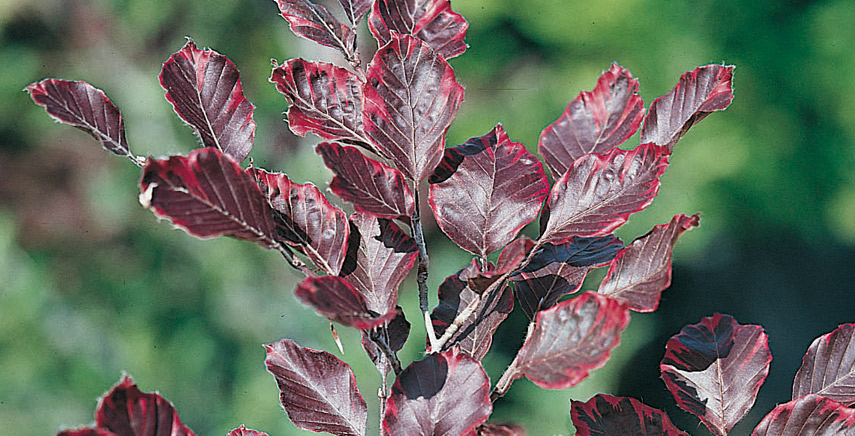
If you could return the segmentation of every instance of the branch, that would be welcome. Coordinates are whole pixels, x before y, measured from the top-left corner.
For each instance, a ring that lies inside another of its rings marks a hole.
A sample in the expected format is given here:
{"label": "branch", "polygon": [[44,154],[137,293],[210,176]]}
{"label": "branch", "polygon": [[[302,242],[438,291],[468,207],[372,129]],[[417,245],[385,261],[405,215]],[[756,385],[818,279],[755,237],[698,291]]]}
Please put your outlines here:
{"label": "branch", "polygon": [[414,199],[415,205],[414,212],[411,218],[411,225],[413,236],[418,247],[418,256],[417,279],[419,294],[419,306],[425,318],[425,326],[429,340],[431,350],[437,349],[436,345],[436,335],[430,317],[428,309],[428,291],[427,282],[428,276],[429,260],[420,219],[420,206],[418,182],[414,182]]}
{"label": "branch", "polygon": [[[388,361],[396,375],[400,375],[402,371],[402,366],[394,350],[392,350],[388,342],[387,333],[385,326],[369,330],[369,337],[378,347],[382,352],[382,354]],[[385,382],[385,373],[384,375],[384,384]]]}
{"label": "branch", "polygon": [[[518,366],[519,350],[514,359],[505,371],[499,380],[491,393],[490,398],[491,402],[495,402],[499,398],[505,394],[518,373],[517,366]],[[527,333],[523,344],[527,343],[530,338],[533,334],[535,329],[535,322],[531,321],[528,327]]]}

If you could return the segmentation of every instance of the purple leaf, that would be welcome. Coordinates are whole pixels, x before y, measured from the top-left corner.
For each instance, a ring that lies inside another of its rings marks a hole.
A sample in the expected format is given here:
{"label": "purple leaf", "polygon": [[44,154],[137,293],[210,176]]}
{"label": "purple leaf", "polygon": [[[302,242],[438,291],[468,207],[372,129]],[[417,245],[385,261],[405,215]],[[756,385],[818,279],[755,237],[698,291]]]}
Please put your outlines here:
{"label": "purple leaf", "polygon": [[536,218],[549,188],[541,163],[519,143],[512,142],[500,124],[483,137],[470,138],[465,144],[446,149],[441,163],[430,179],[430,204],[435,214],[438,225],[453,241],[466,250],[483,257],[511,242],[522,228]]}
{"label": "purple leaf", "polygon": [[326,166],[336,174],[330,183],[331,191],[346,201],[352,203],[355,209],[380,217],[393,219],[412,216],[414,209],[414,198],[402,173],[396,169],[366,157],[354,147],[343,147],[334,143],[321,143],[316,148],[316,152],[321,155]]}
{"label": "purple leaf", "polygon": [[627,69],[613,62],[609,70],[603,72],[592,91],[582,91],[567,107],[564,113],[554,122],[545,128],[540,136],[538,150],[556,178],[564,174],[574,161],[589,153],[606,153],[617,147],[635,133],[640,125],[644,115],[644,109],[641,97],[637,94],[638,82]]}
{"label": "purple leaf", "polygon": [[625,303],[591,292],[586,292],[578,297],[559,303],[555,307],[538,313],[534,332],[519,351],[515,360],[517,367],[513,378],[523,375],[542,388],[551,389],[562,389],[572,387],[586,378],[591,370],[601,367],[607,360],[610,352],[619,342],[620,332],[628,325],[630,318],[628,309]]}
{"label": "purple leaf", "polygon": [[690,436],[672,424],[670,419],[664,412],[646,405],[633,398],[612,396],[599,393],[586,402],[571,401],[571,418],[579,436],[624,435]]}
{"label": "purple leaf", "polygon": [[98,428],[88,427],[78,429],[64,430],[57,433],[57,436],[119,436],[114,433],[108,430],[103,428]]}
{"label": "purple leaf", "polygon": [[29,85],[25,89],[36,104],[44,107],[49,115],[56,121],[73,126],[90,134],[101,143],[104,148],[120,156],[132,157],[128,146],[123,119],[119,110],[102,91],[85,82],[54,79],[45,79],[39,82]]}
{"label": "purple leaf", "polygon": [[354,30],[339,21],[323,5],[317,5],[308,0],[275,0],[283,18],[287,20],[293,33],[298,36],[308,39],[322,45],[338,49],[350,61],[354,61],[359,58],[356,54],[356,34]]}
{"label": "purple leaf", "polygon": [[130,377],[125,375],[122,380],[101,398],[97,407],[95,418],[96,428],[101,428],[109,430],[119,436],[192,436],[193,432],[182,424],[173,406],[157,393],[142,393]]}
{"label": "purple leaf", "polygon": [[657,308],[661,293],[671,285],[672,250],[679,236],[685,231],[697,226],[699,222],[699,214],[688,217],[682,214],[676,216],[667,224],[658,225],[644,236],[638,238],[620,252],[612,262],[608,272],[597,292],[629,302],[631,310],[638,312],[652,312]]}
{"label": "purple leaf", "polygon": [[468,46],[463,40],[469,25],[461,15],[451,10],[450,0],[377,0],[368,19],[369,28],[381,46],[394,39],[395,33],[414,36],[425,42],[443,58],[449,59],[463,53]]}
{"label": "purple leaf", "polygon": [[[409,334],[411,325],[406,319],[403,311],[398,305],[395,309],[395,316],[383,326],[378,327],[379,331],[378,333],[386,344],[388,344],[391,351],[396,352],[400,351],[404,346]],[[388,361],[381,363],[380,357],[383,353],[374,342],[371,338],[371,334],[366,330],[362,330],[362,345],[369,357],[384,377],[392,368]]]}
{"label": "purple leaf", "polygon": [[166,91],[166,97],[178,115],[192,127],[205,147],[214,147],[230,155],[238,162],[242,162],[249,154],[252,149],[256,125],[253,119],[254,106],[244,97],[238,70],[228,58],[212,50],[200,50],[190,38],[187,43],[164,63],[159,77],[161,85]]}
{"label": "purple leaf", "polygon": [[728,315],[716,314],[702,319],[700,323],[684,327],[679,334],[670,338],[666,345],[666,352],[660,364],[663,379],[680,407],[696,416],[715,434],[725,436],[754,404],[759,389],[767,376],[772,358],[768,346],[768,339],[761,326],[751,325],[741,325]]}
{"label": "purple leaf", "polygon": [[475,436],[526,436],[527,434],[526,430],[521,425],[510,423],[512,424],[483,424],[476,429]]}
{"label": "purple leaf", "polygon": [[486,268],[466,268],[460,278],[468,283],[469,288],[479,294],[483,293],[486,290],[496,281],[503,278],[508,274],[516,270],[529,254],[536,242],[524,236],[513,241],[502,250],[495,266],[490,263],[486,263]]}
{"label": "purple leaf", "polygon": [[317,432],[326,432],[338,435],[364,435],[367,417],[367,406],[357,387],[353,372],[348,365],[329,353],[301,347],[288,338],[266,346],[267,356],[265,361],[268,371],[274,376],[280,391],[280,401],[292,422],[300,428]]}
{"label": "purple leaf", "polygon": [[489,399],[490,382],[481,365],[456,349],[439,353],[434,353],[422,360],[414,362],[399,375],[392,387],[390,396],[387,401],[385,417],[383,421],[384,430],[391,435],[414,435],[457,436],[471,432],[480,424],[486,421],[492,410],[492,404]]}
{"label": "purple leaf", "polygon": [[373,0],[339,0],[339,2],[342,6],[348,19],[352,25],[352,27],[355,27],[367,13],[372,6]]}
{"label": "purple leaf", "polygon": [[274,211],[274,220],[278,236],[287,243],[301,248],[314,264],[330,275],[338,275],[345,257],[349,230],[347,218],[343,211],[329,203],[325,196],[311,183],[301,185],[293,182],[283,173],[273,173],[258,169],[251,170]]}
{"label": "purple leaf", "polygon": [[453,119],[463,98],[463,87],[456,82],[453,70],[447,62],[422,41],[409,36],[394,35],[391,41],[378,50],[367,71],[367,83],[363,91],[364,97],[363,124],[366,132],[383,154],[389,156],[409,179],[419,181],[428,176],[440,162],[445,144],[445,134]]}
{"label": "purple leaf", "polygon": [[305,136],[309,131],[326,139],[353,143],[374,150],[364,132],[362,122],[362,82],[352,73],[329,63],[315,62],[308,62],[301,59],[293,59],[273,69],[270,82],[275,84],[278,91],[282,93],[291,105],[288,110],[287,117],[290,128],[296,135]]}
{"label": "purple leaf", "polygon": [[667,167],[669,155],[666,149],[650,144],[644,144],[632,150],[615,149],[605,155],[589,154],[575,161],[569,170],[556,182],[551,191],[541,218],[541,241],[559,244],[574,236],[594,236],[610,233],[625,222],[630,215],[647,207],[656,195],[660,185],[659,179]]}
{"label": "purple leaf", "polygon": [[342,324],[360,329],[367,329],[375,327],[384,323],[395,316],[394,308],[388,312],[376,312],[370,309],[363,296],[346,280],[337,276],[324,276],[320,277],[308,277],[295,288],[295,295],[305,304],[312,306],[317,312],[331,320]]}
{"label": "purple leaf", "polygon": [[714,65],[707,65],[695,69],[682,75],[677,85],[668,93],[653,101],[641,132],[641,142],[660,145],[672,150],[677,141],[694,125],[714,111],[726,110],[733,98],[732,77],[734,66]]}
{"label": "purple leaf", "polygon": [[848,408],[830,399],[821,396],[810,394],[778,406],[763,418],[752,434],[754,436],[848,436],[855,434],[855,409]]}
{"label": "purple leaf", "polygon": [[804,356],[802,366],[796,374],[793,386],[793,400],[808,394],[817,394],[847,406],[855,405],[855,324],[843,324],[832,332],[815,339]]}
{"label": "purple leaf", "polygon": [[254,430],[248,429],[243,425],[239,426],[241,427],[236,428],[230,432],[227,436],[268,436],[266,433]]}

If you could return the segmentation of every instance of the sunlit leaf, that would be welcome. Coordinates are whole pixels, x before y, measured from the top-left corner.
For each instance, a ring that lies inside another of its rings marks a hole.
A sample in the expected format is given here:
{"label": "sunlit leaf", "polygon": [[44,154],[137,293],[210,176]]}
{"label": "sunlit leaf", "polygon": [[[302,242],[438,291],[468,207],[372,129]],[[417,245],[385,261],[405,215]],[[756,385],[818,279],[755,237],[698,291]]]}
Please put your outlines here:
{"label": "sunlit leaf", "polygon": [[843,324],[832,332],[817,338],[813,341],[803,359],[802,366],[796,374],[793,386],[793,400],[808,394],[817,394],[848,406],[855,404],[855,324]]}
{"label": "sunlit leaf", "polygon": [[577,431],[576,436],[606,436],[610,435],[635,436],[690,436],[680,430],[672,424],[670,419],[664,412],[646,405],[633,398],[612,396],[599,393],[586,402],[571,401],[571,418]]}
{"label": "sunlit leaf", "polygon": [[182,423],[172,405],[157,393],[144,393],[140,391],[135,383],[129,376],[125,375],[120,382],[116,385],[100,399],[96,411],[95,420],[96,428],[102,428],[107,429],[120,436],[164,435],[175,436],[192,436],[193,432]]}
{"label": "sunlit leaf", "polygon": [[855,435],[855,409],[849,408],[828,398],[811,394],[778,406],[762,419],[751,436],[848,436]]}
{"label": "sunlit leaf", "polygon": [[336,19],[324,6],[316,4],[308,0],[275,0],[283,18],[287,20],[292,31],[296,35],[310,40],[322,45],[338,49],[349,60],[356,60],[356,35],[355,30]]}
{"label": "sunlit leaf", "polygon": [[435,51],[445,59],[449,59],[462,53],[466,50],[467,46],[463,40],[469,25],[461,15],[451,10],[450,0],[376,0],[368,20],[369,28],[381,46],[394,39],[395,33],[414,36],[425,42]]}
{"label": "sunlit leaf", "polygon": [[475,436],[525,436],[528,434],[523,426],[516,424],[509,424],[483,424],[476,429]]}
{"label": "sunlit leaf", "polygon": [[338,0],[344,10],[350,23],[354,26],[360,22],[363,17],[367,14],[373,4],[373,0]]}
{"label": "sunlit leaf", "polygon": [[362,294],[355,289],[352,284],[338,276],[307,277],[295,289],[295,294],[302,302],[311,306],[322,315],[336,322],[360,329],[366,329],[375,327],[389,320],[395,315],[394,308],[387,312],[376,312],[370,309]]}

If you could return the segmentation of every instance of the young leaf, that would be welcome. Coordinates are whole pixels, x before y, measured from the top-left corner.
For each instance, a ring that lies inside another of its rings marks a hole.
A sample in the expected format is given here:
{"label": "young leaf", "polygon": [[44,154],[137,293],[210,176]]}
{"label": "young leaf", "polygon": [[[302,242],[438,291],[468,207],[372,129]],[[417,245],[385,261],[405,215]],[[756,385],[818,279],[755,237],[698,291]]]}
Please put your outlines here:
{"label": "young leaf", "polygon": [[106,429],[120,436],[159,434],[165,434],[177,436],[192,436],[193,432],[181,422],[173,406],[165,399],[157,393],[144,393],[140,391],[129,375],[125,375],[120,382],[116,385],[100,399],[96,411],[95,420],[96,428]]}
{"label": "young leaf", "polygon": [[287,20],[292,31],[296,35],[310,40],[322,45],[338,49],[348,61],[354,61],[358,59],[356,52],[356,34],[354,30],[340,22],[323,5],[317,5],[308,0],[275,0],[279,8],[282,17]]}
{"label": "young leaf", "polygon": [[357,387],[353,372],[348,365],[329,353],[301,347],[288,338],[265,346],[267,356],[265,362],[268,371],[274,376],[280,391],[280,401],[292,422],[300,428],[317,432],[326,432],[338,435],[364,435],[367,421],[367,406]]}
{"label": "young leaf", "polygon": [[666,352],[660,364],[663,379],[680,407],[697,416],[714,434],[725,436],[754,404],[759,389],[767,376],[772,358],[768,346],[768,339],[761,326],[751,325],[741,325],[728,315],[716,314],[702,319],[700,323],[684,327],[679,334],[670,338],[666,345]]}
{"label": "young leaf", "polygon": [[688,217],[682,214],[676,216],[667,224],[658,225],[644,236],[638,238],[620,252],[612,262],[608,272],[599,287],[598,292],[628,302],[631,310],[638,312],[652,312],[657,308],[661,292],[668,288],[671,282],[672,250],[679,236],[685,231],[697,226],[699,222],[699,214]]}
{"label": "young leaf", "polygon": [[343,147],[334,143],[321,143],[316,148],[316,152],[321,155],[326,166],[337,174],[330,183],[331,191],[346,201],[352,203],[355,209],[378,217],[391,219],[412,216],[414,209],[414,198],[401,171],[369,158],[353,147]]}
{"label": "young leaf", "polygon": [[522,375],[541,387],[548,389],[564,389],[576,385],[588,376],[589,371],[600,367],[606,362],[612,349],[618,344],[620,332],[627,326],[630,320],[629,312],[625,303],[591,292],[586,292],[578,297],[559,303],[555,307],[538,313],[534,332],[519,351],[515,360],[516,372],[512,377],[517,378]]}
{"label": "young leaf", "polygon": [[813,341],[803,359],[802,365],[796,374],[793,386],[793,400],[808,394],[818,394],[847,406],[855,405],[855,324],[845,324],[840,326],[832,332],[817,338]]}
{"label": "young leaf", "polygon": [[345,279],[335,276],[324,276],[320,277],[308,277],[295,288],[295,294],[302,302],[313,307],[322,315],[336,322],[360,329],[368,329],[381,325],[395,316],[394,306],[391,311],[383,312],[377,312],[370,309],[363,296]]}
{"label": "young leaf", "polygon": [[644,109],[641,97],[637,93],[639,84],[627,69],[613,62],[609,70],[603,72],[592,91],[583,91],[574,100],[569,103],[564,113],[554,122],[545,128],[540,135],[538,149],[555,178],[559,178],[579,158],[589,153],[606,153],[616,148],[636,132],[644,116]]}
{"label": "young leaf", "polygon": [[463,41],[468,27],[468,22],[459,14],[451,10],[450,0],[376,0],[368,20],[369,28],[381,46],[386,44],[394,38],[395,34],[410,35],[416,37],[425,42],[443,58],[449,59],[463,53],[468,45]]}
{"label": "young leaf", "polygon": [[373,0],[338,0],[344,10],[346,15],[352,26],[350,27],[355,27],[367,13],[372,6]]}
{"label": "young leaf", "polygon": [[253,119],[254,106],[244,97],[238,69],[228,58],[214,51],[198,49],[192,39],[188,39],[184,47],[174,54],[164,63],[159,77],[161,85],[166,91],[166,98],[180,117],[191,126],[206,147],[214,147],[230,155],[238,162],[242,162],[249,154],[252,149],[256,125]]}
{"label": "young leaf", "polygon": [[455,348],[445,352],[432,354],[420,361],[414,362],[399,375],[392,387],[390,396],[387,401],[383,427],[388,435],[420,435],[457,436],[471,432],[480,424],[485,422],[492,410],[489,394],[490,382],[481,365]]}
{"label": "young leaf", "polygon": [[253,168],[252,173],[261,187],[274,211],[274,220],[278,237],[291,245],[300,247],[313,263],[330,275],[338,275],[345,257],[349,231],[348,219],[342,210],[332,205],[316,187],[310,183],[301,185],[293,182],[283,173],[273,173]]}
{"label": "young leaf", "polygon": [[830,399],[818,395],[810,394],[778,406],[762,419],[751,436],[848,436],[855,435],[855,409],[848,408]]}
{"label": "young leaf", "polygon": [[589,154],[575,161],[565,174],[557,180],[551,191],[541,218],[541,241],[559,244],[574,236],[594,236],[610,233],[625,222],[630,215],[647,207],[657,195],[660,183],[659,179],[667,167],[669,155],[666,149],[650,144],[643,144],[630,151],[615,149],[605,155]]}
{"label": "young leaf", "polygon": [[363,90],[364,100],[363,121],[365,131],[383,154],[389,156],[409,179],[419,181],[428,176],[441,160],[445,142],[445,134],[453,119],[463,98],[463,87],[456,82],[453,70],[443,58],[422,41],[409,36],[395,34],[389,43],[379,49],[368,68],[366,85]]}
{"label": "young leaf", "polygon": [[440,165],[430,178],[431,183],[429,200],[439,226],[453,241],[466,250],[483,257],[511,242],[522,228],[536,218],[549,188],[541,163],[519,143],[512,142],[500,124],[484,136],[471,138],[464,144],[446,149]]}
{"label": "young leaf", "polygon": [[56,121],[73,126],[88,133],[101,143],[104,148],[120,156],[133,157],[128,146],[123,119],[119,110],[106,95],[103,91],[85,82],[54,79],[45,79],[39,82],[29,85],[25,89],[36,104],[44,107],[49,115]]}
{"label": "young leaf", "polygon": [[612,396],[599,393],[586,402],[571,401],[571,418],[579,436],[616,435],[637,435],[690,436],[672,424],[670,419],[664,412],[646,405],[633,398]]}
{"label": "young leaf", "polygon": [[733,98],[732,77],[734,66],[714,65],[707,65],[695,69],[682,75],[677,85],[669,92],[653,101],[641,132],[641,143],[652,143],[666,147],[670,152],[678,140],[694,125],[714,111],[726,110]]}
{"label": "young leaf", "polygon": [[241,427],[236,428],[230,432],[227,436],[268,436],[266,433],[254,430],[248,429],[243,425],[239,426]]}

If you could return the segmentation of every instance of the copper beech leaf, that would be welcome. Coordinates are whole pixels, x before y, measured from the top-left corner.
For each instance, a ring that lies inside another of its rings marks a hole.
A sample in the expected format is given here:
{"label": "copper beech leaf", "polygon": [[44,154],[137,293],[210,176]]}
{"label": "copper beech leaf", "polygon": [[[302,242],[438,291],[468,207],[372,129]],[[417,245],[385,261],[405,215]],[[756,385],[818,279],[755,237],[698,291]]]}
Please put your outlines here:
{"label": "copper beech leaf", "polygon": [[338,0],[344,10],[347,17],[354,28],[368,12],[371,8],[373,0]]}
{"label": "copper beech leaf", "polygon": [[347,326],[363,329],[369,329],[380,325],[395,316],[394,308],[387,312],[377,312],[370,309],[364,297],[346,280],[337,276],[307,277],[295,288],[295,294],[302,302],[313,307],[317,312],[331,320]]}
{"label": "copper beech leaf", "polygon": [[681,137],[694,125],[713,112],[726,109],[733,99],[732,74],[735,67],[715,64],[699,67],[682,75],[677,84],[671,91],[653,101],[650,106],[648,115],[641,132],[641,143],[653,143],[665,147],[670,151]]}
{"label": "copper beech leaf", "polygon": [[119,436],[114,433],[108,430],[103,428],[99,428],[87,427],[88,428],[70,429],[61,431],[57,433],[57,436]]}
{"label": "copper beech leaf", "polygon": [[768,373],[772,357],[768,347],[768,338],[760,325],[741,325],[729,315],[716,314],[711,317],[703,318],[700,323],[684,327],[680,333],[670,338],[666,345],[666,352],[660,364],[661,375],[667,387],[680,407],[696,416],[715,434],[725,436],[754,404],[758,392]]}
{"label": "copper beech leaf", "polygon": [[590,371],[602,366],[609,357],[610,352],[619,342],[619,336],[630,320],[629,312],[625,303],[593,292],[586,292],[577,297],[560,303],[550,309],[542,311],[537,314],[534,333],[523,345],[512,365],[516,365],[515,379],[524,376],[542,388],[551,389],[564,389],[574,386],[587,377]]}
{"label": "copper beech leaf", "polygon": [[658,225],[645,235],[638,238],[620,252],[611,263],[608,273],[599,286],[598,292],[629,302],[631,310],[638,312],[652,312],[657,308],[662,291],[668,288],[671,282],[672,250],[679,236],[684,232],[697,226],[699,222],[698,214],[689,217],[681,214],[674,217],[669,223]]}
{"label": "copper beech leaf", "polygon": [[227,436],[270,436],[266,433],[250,429],[247,429],[243,424],[237,428],[233,429]]}
{"label": "copper beech leaf", "polygon": [[855,435],[855,409],[849,408],[835,401],[819,395],[810,394],[775,407],[771,412],[765,416],[754,430],[751,436],[850,436]]}
{"label": "copper beech leaf", "polygon": [[395,34],[410,35],[416,37],[425,42],[443,58],[449,59],[463,53],[468,45],[463,41],[468,27],[468,22],[459,14],[451,10],[450,0],[376,0],[368,20],[370,31],[379,42],[379,45],[384,45],[393,39]]}
{"label": "copper beech leaf", "polygon": [[646,405],[633,398],[623,397],[616,397],[599,393],[586,402],[571,401],[571,418],[577,431],[576,436],[601,436],[612,435],[635,436],[690,436],[673,425],[670,419],[664,412]]}
{"label": "copper beech leaf", "polygon": [[638,82],[627,69],[614,62],[609,69],[603,72],[592,91],[582,91],[574,100],[570,102],[562,115],[554,122],[545,128],[540,135],[538,149],[555,178],[562,176],[575,160],[589,153],[606,153],[619,146],[638,130],[644,115],[643,101],[638,94]]}
{"label": "copper beech leaf", "polygon": [[157,393],[145,393],[139,390],[136,384],[130,376],[126,375],[99,400],[95,416],[95,426],[90,433],[59,433],[69,435],[83,435],[104,436],[114,434],[118,436],[193,436],[193,432],[181,422],[172,404]]}
{"label": "copper beech leaf", "polygon": [[166,98],[180,117],[192,127],[205,147],[214,147],[234,157],[237,162],[242,162],[249,154],[253,145],[256,125],[253,119],[254,106],[244,97],[238,69],[228,58],[214,51],[198,49],[192,39],[188,39],[185,45],[164,63],[159,77],[161,85],[166,91]]}
{"label": "copper beech leaf", "polygon": [[350,61],[354,61],[359,58],[356,54],[356,34],[354,29],[342,23],[330,13],[326,7],[314,3],[308,0],[275,0],[279,8],[282,17],[287,20],[292,31],[296,35],[310,40],[322,45],[338,49]]}
{"label": "copper beech leaf", "polygon": [[369,158],[353,147],[346,147],[333,143],[322,143],[317,145],[316,151],[323,158],[325,165],[336,174],[330,183],[330,190],[345,201],[353,204],[355,209],[378,217],[387,218],[409,217],[413,214],[415,206],[413,195],[402,173],[396,169]]}
{"label": "copper beech leaf", "polygon": [[387,401],[383,426],[388,435],[416,435],[457,436],[471,432],[479,425],[486,421],[492,410],[492,404],[489,398],[490,381],[481,365],[469,356],[454,348],[447,351],[431,354],[422,360],[414,362],[399,375],[392,386],[390,395]]}
{"label": "copper beech leaf", "polygon": [[818,394],[847,406],[855,405],[855,324],[843,324],[832,332],[817,338],[813,341],[803,359],[802,365],[796,374],[793,386],[793,400],[808,394]]}
{"label": "copper beech leaf", "polygon": [[123,118],[119,110],[103,91],[85,82],[54,79],[45,79],[39,82],[31,84],[25,88],[34,102],[39,105],[44,107],[50,117],[59,122],[73,126],[88,133],[101,143],[104,148],[120,156],[132,157],[125,134],[125,128]]}
{"label": "copper beech leaf", "polygon": [[466,250],[483,257],[511,242],[523,227],[535,219],[548,192],[549,186],[540,161],[525,149],[521,143],[512,142],[500,124],[484,136],[471,138],[465,144],[445,149],[443,159],[431,177],[429,200],[439,226],[453,241]]}
{"label": "copper beech leaf", "polygon": [[507,423],[503,424],[483,424],[476,429],[475,434],[477,436],[525,436],[528,434],[525,429],[520,425],[512,423]]}
{"label": "copper beech leaf", "polygon": [[382,154],[388,156],[409,179],[419,181],[428,176],[441,160],[445,144],[445,134],[456,114],[463,97],[463,87],[457,83],[451,66],[424,42],[409,36],[396,34],[389,43],[381,47],[376,53],[367,70],[367,82],[363,91],[364,99],[363,120],[365,132]]}
{"label": "copper beech leaf", "polygon": [[568,171],[554,184],[547,200],[544,212],[541,217],[541,241],[559,244],[574,236],[595,236],[610,233],[625,222],[630,215],[647,207],[658,193],[661,177],[668,165],[669,154],[664,148],[649,144],[643,144],[632,150],[615,149],[604,155],[588,154],[575,161]]}
{"label": "copper beech leaf", "polygon": [[301,347],[289,339],[285,339],[265,346],[267,356],[265,362],[268,371],[274,376],[280,391],[280,401],[292,422],[300,428],[316,432],[325,432],[337,435],[364,435],[368,416],[366,403],[358,390],[354,374],[348,365],[329,353]]}

